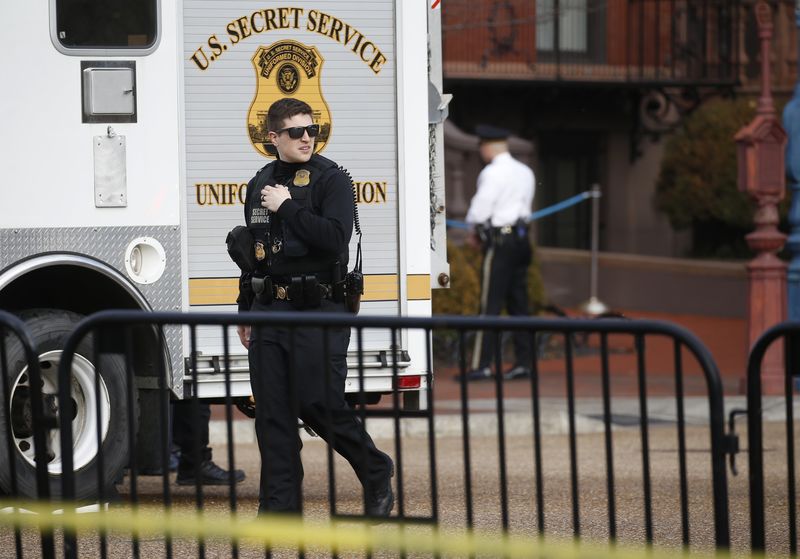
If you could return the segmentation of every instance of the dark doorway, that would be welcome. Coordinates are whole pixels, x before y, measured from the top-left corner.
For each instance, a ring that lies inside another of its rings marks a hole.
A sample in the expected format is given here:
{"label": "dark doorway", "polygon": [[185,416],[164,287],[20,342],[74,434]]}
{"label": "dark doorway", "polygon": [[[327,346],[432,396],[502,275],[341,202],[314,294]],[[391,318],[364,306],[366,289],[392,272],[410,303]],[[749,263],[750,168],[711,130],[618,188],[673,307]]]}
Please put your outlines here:
{"label": "dark doorway", "polygon": [[[590,189],[592,184],[598,181],[598,166],[599,140],[596,134],[581,132],[546,133],[539,136],[540,155],[537,173],[537,185],[534,204],[536,209],[543,209]],[[537,243],[542,246],[581,249],[589,249],[591,240],[591,217],[590,204],[587,200],[556,213],[539,219],[537,223]]]}

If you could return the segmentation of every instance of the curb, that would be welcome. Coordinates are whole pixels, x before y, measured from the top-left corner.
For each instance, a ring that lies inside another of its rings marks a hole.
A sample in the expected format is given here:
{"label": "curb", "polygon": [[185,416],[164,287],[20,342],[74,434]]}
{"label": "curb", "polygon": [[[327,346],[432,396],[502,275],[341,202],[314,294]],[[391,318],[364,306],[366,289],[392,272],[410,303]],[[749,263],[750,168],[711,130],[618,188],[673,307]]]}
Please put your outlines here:
{"label": "curb", "polygon": [[[495,412],[496,401],[492,399],[475,399],[469,401],[468,431],[471,436],[496,436],[498,432],[498,418]],[[569,416],[566,398],[541,398],[540,403],[540,430],[543,435],[563,435],[569,433]],[[506,435],[527,435],[533,433],[533,416],[530,399],[510,398],[504,401],[504,428]],[[602,399],[597,398],[575,398],[575,430],[577,434],[602,433],[604,428]],[[434,417],[434,429],[437,437],[462,436],[463,422],[458,401],[436,402],[437,412]],[[637,398],[616,398],[611,403],[611,429],[637,429],[639,425],[639,403]],[[647,399],[649,425],[668,425],[677,423],[675,398],[660,397]],[[684,400],[684,416],[686,425],[707,425],[709,415],[707,398],[687,396]],[[765,397],[762,402],[764,422],[786,422],[785,400],[781,397]],[[390,418],[368,418],[366,425],[371,437],[378,439],[394,438],[395,430],[394,420]],[[400,431],[401,437],[426,437],[428,433],[428,420],[423,418],[401,419]],[[233,437],[237,444],[256,442],[253,419],[234,420]],[[210,421],[210,444],[224,444],[228,440],[225,420]],[[747,400],[743,395],[725,398],[725,421],[732,409],[745,409]],[[794,401],[794,417],[800,416],[800,401]],[[305,441],[316,439],[301,429],[301,439]],[[745,422],[744,417],[739,417],[739,423]]]}

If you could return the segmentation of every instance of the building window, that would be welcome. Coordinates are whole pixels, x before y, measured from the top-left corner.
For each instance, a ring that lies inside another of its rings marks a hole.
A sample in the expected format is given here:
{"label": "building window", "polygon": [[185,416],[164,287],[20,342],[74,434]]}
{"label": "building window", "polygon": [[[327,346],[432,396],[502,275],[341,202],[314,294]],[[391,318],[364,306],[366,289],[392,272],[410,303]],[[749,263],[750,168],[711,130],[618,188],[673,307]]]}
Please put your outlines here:
{"label": "building window", "polygon": [[59,44],[68,49],[106,49],[147,50],[156,43],[158,25],[157,16],[158,0],[55,0],[55,33]]}
{"label": "building window", "polygon": [[538,51],[556,51],[556,19],[558,22],[558,50],[562,52],[581,53],[586,53],[588,49],[588,19],[587,0],[536,0],[536,45]]}
{"label": "building window", "polygon": [[[606,149],[599,135],[587,130],[576,130],[572,132],[542,132],[538,138],[540,166],[536,169],[537,186],[535,200],[537,209],[548,207],[576,195],[589,189],[593,183],[599,183],[600,158]],[[591,206],[588,202],[572,206],[536,222],[537,232],[537,243],[541,246],[576,249],[589,249],[591,241]]]}

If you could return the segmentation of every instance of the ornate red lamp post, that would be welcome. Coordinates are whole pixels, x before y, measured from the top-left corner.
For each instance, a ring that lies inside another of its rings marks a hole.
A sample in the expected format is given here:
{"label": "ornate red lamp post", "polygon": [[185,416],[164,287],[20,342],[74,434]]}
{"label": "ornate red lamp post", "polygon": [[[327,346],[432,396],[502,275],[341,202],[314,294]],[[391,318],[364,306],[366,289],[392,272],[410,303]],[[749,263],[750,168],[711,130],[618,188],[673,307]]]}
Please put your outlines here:
{"label": "ornate red lamp post", "polygon": [[[748,265],[748,326],[750,347],[767,328],[784,320],[786,315],[786,265],[775,255],[783,246],[787,236],[778,231],[779,216],[777,206],[785,194],[785,151],[787,136],[776,115],[771,95],[769,48],[773,30],[771,9],[765,0],[760,0],[755,7],[761,45],[761,90],[755,118],[735,135],[738,152],[738,187],[755,201],[757,208],[754,216],[755,230],[746,236],[747,244],[757,255]],[[767,354],[762,366],[762,386],[765,393],[783,393],[783,347],[776,343]]]}

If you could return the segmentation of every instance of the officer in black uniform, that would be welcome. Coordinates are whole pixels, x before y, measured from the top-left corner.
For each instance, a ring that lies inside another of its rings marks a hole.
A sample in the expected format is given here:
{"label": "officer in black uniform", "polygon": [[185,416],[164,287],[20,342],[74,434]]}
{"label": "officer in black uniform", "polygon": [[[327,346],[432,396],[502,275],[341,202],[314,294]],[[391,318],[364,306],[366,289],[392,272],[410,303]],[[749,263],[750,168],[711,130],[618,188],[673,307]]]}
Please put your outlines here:
{"label": "officer in black uniform", "polygon": [[[181,400],[172,404],[172,429],[173,441],[177,448],[178,459],[176,464],[177,470],[176,484],[181,485],[196,485],[196,476],[199,472],[201,485],[227,485],[232,474],[233,478],[236,483],[242,482],[246,476],[243,470],[237,469],[230,472],[217,465],[212,459],[212,450],[209,445],[209,427],[211,411],[208,403],[198,402],[199,421],[195,421],[191,400]],[[194,451],[195,445],[199,446],[200,452],[200,460],[199,467],[195,467],[195,456]]]}
{"label": "officer in black uniform", "polygon": [[[242,469],[236,469],[231,471],[223,469],[212,460],[212,450],[209,444],[209,427],[211,412],[210,405],[202,401],[198,402],[198,413],[196,422],[192,401],[188,399],[172,402],[170,410],[169,419],[171,424],[170,437],[170,452],[168,465],[169,471],[177,471],[176,481],[177,485],[195,485],[198,473],[201,485],[228,485],[232,476],[236,483],[243,482],[247,475]],[[157,464],[139,464],[138,475],[163,475],[163,470],[159,459]],[[199,447],[199,461],[196,468],[195,455],[195,446]]]}
{"label": "officer in black uniform", "polygon": [[[480,155],[486,165],[479,175],[476,193],[471,202],[465,221],[474,226],[474,232],[482,248],[483,256],[481,286],[481,315],[498,316],[504,306],[512,317],[529,315],[527,292],[527,270],[532,258],[532,251],[528,235],[528,228],[535,188],[534,172],[526,165],[512,157],[508,150],[508,130],[489,125],[480,125],[475,129],[480,141]],[[471,381],[492,378],[491,366],[495,361],[495,332],[479,332],[473,357],[473,368],[465,377]],[[507,380],[530,376],[531,343],[529,333],[518,331],[513,333],[515,364],[504,375]]]}
{"label": "officer in black uniform", "polygon": [[[314,153],[314,143],[320,127],[313,123],[311,106],[302,101],[286,97],[272,104],[268,112],[269,139],[277,150],[277,160],[263,167],[248,184],[244,219],[252,236],[256,270],[252,275],[244,274],[240,283],[239,310],[298,312],[345,312],[344,297],[341,291],[348,261],[348,247],[354,223],[354,199],[350,177],[332,161]],[[378,450],[358,419],[350,411],[344,397],[350,328],[330,328],[325,336],[320,328],[257,327],[239,326],[239,337],[249,351],[250,381],[256,404],[256,433],[262,460],[259,512],[301,512],[302,469],[297,417],[314,430],[351,464],[365,491],[365,513],[370,516],[388,516],[395,503],[391,485],[393,462],[385,453]],[[328,360],[324,358],[326,339]]]}

